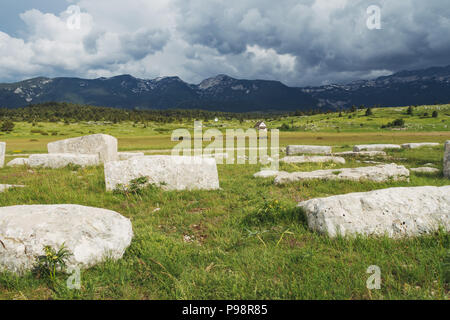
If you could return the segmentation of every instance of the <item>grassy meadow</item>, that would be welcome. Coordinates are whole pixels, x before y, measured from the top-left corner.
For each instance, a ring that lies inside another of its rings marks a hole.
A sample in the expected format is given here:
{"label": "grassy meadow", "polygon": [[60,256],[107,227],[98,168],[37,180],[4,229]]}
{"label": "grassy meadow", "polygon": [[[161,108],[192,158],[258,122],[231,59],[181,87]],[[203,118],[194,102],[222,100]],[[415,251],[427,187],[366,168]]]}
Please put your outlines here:
{"label": "grassy meadow", "polygon": [[[0,206],[32,204],[76,204],[111,209],[131,219],[135,238],[120,261],[109,261],[81,272],[81,290],[69,290],[66,285],[67,275],[61,274],[53,283],[29,273],[21,277],[0,272],[0,299],[386,299],[449,299],[450,277],[450,235],[443,231],[413,239],[393,240],[386,237],[331,238],[309,231],[303,213],[296,207],[298,202],[318,197],[402,186],[441,186],[450,184],[442,175],[443,145],[438,147],[409,150],[389,150],[387,158],[370,159],[346,157],[347,164],[281,164],[281,170],[300,171],[346,167],[369,166],[365,160],[402,164],[409,169],[431,163],[441,171],[436,174],[411,174],[410,182],[393,182],[303,181],[281,186],[274,185],[273,179],[255,179],[252,175],[261,169],[263,165],[218,165],[221,191],[177,191],[165,192],[155,188],[146,188],[139,194],[106,193],[102,167],[79,168],[71,167],[57,170],[6,167],[0,170],[0,183],[27,185],[22,189],[13,189],[0,194]],[[367,143],[442,142],[450,139],[450,105],[415,107],[413,115],[406,115],[406,108],[373,109],[373,116],[365,116],[365,109],[354,113],[334,113],[266,121],[269,128],[277,128],[285,124],[290,128],[280,133],[280,146],[291,144],[332,145],[335,151],[351,150],[353,145]],[[118,137],[120,151],[141,150],[149,154],[165,153],[177,143],[169,141],[172,130],[182,128],[192,130],[193,123],[149,124],[147,128],[131,123],[108,124],[92,123],[39,123],[33,127],[31,123],[16,123],[13,133],[0,134],[0,141],[7,142],[7,162],[21,154],[45,152],[47,142],[75,136],[97,133],[106,133]],[[380,266],[382,282],[380,291],[366,288],[367,268],[372,265]],[[203,124],[208,128],[251,128],[255,121],[220,120]],[[380,128],[400,117],[405,121],[405,128]],[[430,117],[433,110],[438,110],[438,118]]]}

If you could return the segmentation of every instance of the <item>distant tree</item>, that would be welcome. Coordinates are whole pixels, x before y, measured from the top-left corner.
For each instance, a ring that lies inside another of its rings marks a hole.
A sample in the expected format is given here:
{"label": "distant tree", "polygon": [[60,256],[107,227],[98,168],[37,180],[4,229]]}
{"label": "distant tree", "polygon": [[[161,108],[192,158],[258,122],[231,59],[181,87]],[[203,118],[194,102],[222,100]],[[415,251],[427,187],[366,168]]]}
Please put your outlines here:
{"label": "distant tree", "polygon": [[0,131],[5,132],[9,132],[13,131],[15,125],[14,124],[11,120],[5,120],[4,122],[3,120],[1,127],[0,126]]}
{"label": "distant tree", "polygon": [[354,104],[351,108],[351,112],[353,113],[357,111],[357,108]]}
{"label": "distant tree", "polygon": [[383,125],[382,128],[399,127],[404,127],[405,123],[406,122],[402,119],[397,119],[392,122],[388,123],[387,125]]}
{"label": "distant tree", "polygon": [[372,116],[373,114],[372,110],[369,106],[369,108],[367,108],[365,115],[366,116]]}
{"label": "distant tree", "polygon": [[433,111],[432,116],[434,118],[438,118],[438,111],[434,110],[436,111]]}
{"label": "distant tree", "polygon": [[413,107],[411,106],[409,106],[407,110],[407,115],[413,115]]}
{"label": "distant tree", "polygon": [[343,117],[343,116],[342,112],[339,112],[339,117]]}
{"label": "distant tree", "polygon": [[290,130],[290,128],[288,124],[284,123],[277,129],[284,131]]}

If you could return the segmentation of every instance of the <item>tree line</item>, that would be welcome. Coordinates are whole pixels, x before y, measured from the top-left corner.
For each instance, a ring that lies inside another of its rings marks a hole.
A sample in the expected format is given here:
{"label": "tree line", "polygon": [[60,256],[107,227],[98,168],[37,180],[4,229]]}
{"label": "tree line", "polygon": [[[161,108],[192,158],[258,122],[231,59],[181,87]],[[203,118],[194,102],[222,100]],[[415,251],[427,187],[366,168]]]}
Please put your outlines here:
{"label": "tree line", "polygon": [[279,119],[286,116],[295,116],[308,115],[320,113],[320,110],[287,112],[251,112],[245,113],[223,112],[208,111],[199,109],[180,109],[158,110],[119,109],[115,108],[84,105],[62,102],[48,102],[15,109],[0,108],[0,121],[15,122],[22,121],[31,123],[36,122],[64,122],[69,123],[74,122],[87,121],[119,123],[125,121],[131,121],[145,124],[149,122],[167,123],[197,120],[210,121],[216,118],[228,120],[237,120],[242,121],[246,120]]}

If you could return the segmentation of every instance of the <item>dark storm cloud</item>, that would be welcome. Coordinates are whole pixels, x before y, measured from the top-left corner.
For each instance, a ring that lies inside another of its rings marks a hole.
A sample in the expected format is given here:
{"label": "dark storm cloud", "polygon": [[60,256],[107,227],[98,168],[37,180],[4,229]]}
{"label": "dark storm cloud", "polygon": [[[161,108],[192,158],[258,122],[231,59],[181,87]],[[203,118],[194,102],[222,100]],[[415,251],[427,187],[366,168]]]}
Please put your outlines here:
{"label": "dark storm cloud", "polygon": [[[0,74],[7,79],[18,79],[31,75],[57,76],[62,69],[66,75],[72,73],[86,77],[114,75],[118,73],[127,73],[142,77],[177,75],[189,82],[198,82],[205,78],[221,73],[240,78],[276,79],[291,85],[313,85],[374,77],[405,69],[412,69],[450,64],[450,7],[447,0],[420,1],[415,0],[237,0],[154,0],[147,2],[140,0],[77,0],[69,3],[79,5],[83,14],[82,29],[78,32],[69,32],[66,27],[65,16],[30,10],[20,15],[28,29],[24,37],[14,37],[3,28],[0,37]],[[368,30],[366,23],[368,18],[367,9],[371,4],[381,7],[381,30]]]}
{"label": "dark storm cloud", "polygon": [[143,58],[149,54],[153,54],[158,51],[162,50],[165,45],[166,45],[170,38],[170,32],[163,30],[139,30],[132,34],[126,34],[121,36],[121,42],[123,49],[123,51],[131,55],[134,60],[139,60]]}
{"label": "dark storm cloud", "polygon": [[[257,45],[262,48],[271,48],[280,54],[289,54],[296,57],[296,75],[298,84],[317,83],[325,81],[343,81],[362,76],[368,76],[375,71],[385,70],[394,71],[405,69],[450,64],[450,7],[445,0],[427,1],[410,0],[390,1],[295,1],[291,0],[269,1],[209,1],[206,6],[202,0],[178,0],[178,4],[183,14],[179,16],[178,29],[189,43],[202,45],[217,49],[222,54],[242,54],[248,45]],[[381,30],[369,30],[365,24],[369,16],[366,11],[370,5],[378,5],[381,9]]]}

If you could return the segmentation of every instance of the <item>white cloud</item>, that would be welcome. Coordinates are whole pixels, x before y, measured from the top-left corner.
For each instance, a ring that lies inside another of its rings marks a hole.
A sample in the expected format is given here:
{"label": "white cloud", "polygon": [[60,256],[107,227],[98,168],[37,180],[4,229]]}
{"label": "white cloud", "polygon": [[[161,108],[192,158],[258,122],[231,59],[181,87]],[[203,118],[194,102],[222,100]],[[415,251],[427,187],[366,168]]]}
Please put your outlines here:
{"label": "white cloud", "polygon": [[[276,79],[291,85],[308,85],[351,80],[361,77],[370,77],[392,71],[449,64],[450,38],[444,36],[450,29],[450,9],[443,0],[425,2],[417,0],[392,1],[382,0],[278,0],[226,0],[80,0],[69,2],[81,7],[81,30],[70,30],[67,26],[68,13],[51,14],[32,9],[19,15],[27,27],[26,37],[19,39],[0,32],[0,72],[3,82],[35,76],[74,76],[87,77],[108,76],[127,73],[146,78],[168,75],[177,75],[188,82],[197,82],[220,73],[242,78]],[[377,3],[382,9],[382,30],[370,30],[366,29],[367,7]]]}

